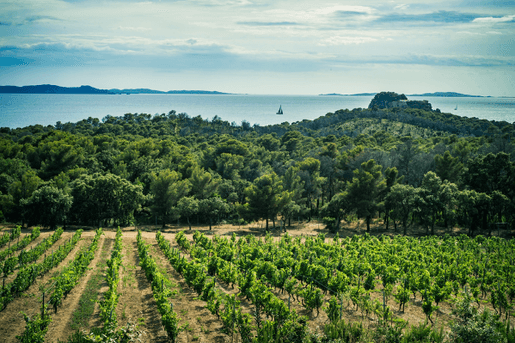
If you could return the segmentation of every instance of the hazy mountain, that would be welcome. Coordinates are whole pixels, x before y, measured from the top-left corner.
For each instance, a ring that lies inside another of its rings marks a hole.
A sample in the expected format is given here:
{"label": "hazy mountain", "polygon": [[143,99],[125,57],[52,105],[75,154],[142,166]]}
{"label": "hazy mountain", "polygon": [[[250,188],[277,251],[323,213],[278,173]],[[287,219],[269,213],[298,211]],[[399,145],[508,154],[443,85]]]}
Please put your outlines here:
{"label": "hazy mountain", "polygon": [[422,96],[441,97],[485,97],[483,96],[475,95],[471,95],[453,92],[435,92],[433,93],[413,94],[407,95],[410,96]]}
{"label": "hazy mountain", "polygon": [[215,95],[224,94],[231,94],[215,91],[193,90],[171,90],[167,92],[143,88],[131,89],[111,89],[107,90],[103,89],[99,89],[85,85],[78,87],[64,87],[53,85],[43,84],[45,85],[34,85],[18,87],[19,86],[0,86],[0,93],[16,93],[39,94],[217,94]]}
{"label": "hazy mountain", "polygon": [[60,87],[60,86],[44,84],[45,85],[33,85],[20,87],[14,86],[0,86],[0,93],[19,93],[42,94],[109,94],[109,91],[99,89],[84,85],[80,87]]}

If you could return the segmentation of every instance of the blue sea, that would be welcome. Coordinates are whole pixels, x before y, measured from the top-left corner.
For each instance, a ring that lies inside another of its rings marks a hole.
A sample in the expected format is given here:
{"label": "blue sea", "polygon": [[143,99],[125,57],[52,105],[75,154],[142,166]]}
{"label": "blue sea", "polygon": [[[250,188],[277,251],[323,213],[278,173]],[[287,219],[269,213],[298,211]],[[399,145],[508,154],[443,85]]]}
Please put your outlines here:
{"label": "blue sea", "polygon": [[[39,124],[44,125],[54,125],[59,121],[63,123],[70,122],[74,123],[89,117],[103,119],[106,115],[122,116],[126,113],[135,113],[162,114],[174,110],[178,113],[185,112],[191,117],[199,116],[210,121],[215,115],[226,121],[240,125],[244,120],[252,124],[266,125],[301,121],[305,119],[312,120],[331,112],[341,109],[367,108],[373,96],[305,96],[283,95],[194,95],[160,94],[102,95],[29,94],[0,94],[0,127],[16,128]],[[418,97],[408,96],[410,100],[428,100],[434,109],[438,108],[443,112],[451,113],[462,116],[513,123],[515,119],[515,98],[475,97]],[[280,105],[283,109],[284,115],[276,115]]]}

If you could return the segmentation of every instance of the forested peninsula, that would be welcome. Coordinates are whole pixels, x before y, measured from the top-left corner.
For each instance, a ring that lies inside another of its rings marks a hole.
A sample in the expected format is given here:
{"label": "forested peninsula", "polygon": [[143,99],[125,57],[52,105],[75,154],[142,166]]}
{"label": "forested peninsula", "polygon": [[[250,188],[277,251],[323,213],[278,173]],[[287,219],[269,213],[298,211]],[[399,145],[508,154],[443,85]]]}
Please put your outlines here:
{"label": "forested peninsula", "polygon": [[72,225],[110,226],[144,224],[198,223],[211,226],[221,222],[239,224],[261,219],[266,220],[266,230],[279,225],[280,218],[287,228],[289,220],[321,220],[327,230],[336,231],[353,221],[362,220],[367,231],[372,223],[383,223],[385,231],[398,231],[406,234],[414,227],[424,227],[430,235],[437,228],[462,227],[471,234],[486,233],[501,221],[514,228],[515,204],[514,124],[468,118],[426,109],[388,106],[404,96],[393,93],[379,93],[372,100],[370,108],[345,109],[326,114],[316,119],[268,126],[252,125],[245,121],[229,123],[216,116],[209,120],[174,111],[157,115],[129,113],[119,117],[90,118],[74,123],[59,122],[52,126],[37,125],[16,129],[0,128],[0,219],[7,222],[48,227]]}

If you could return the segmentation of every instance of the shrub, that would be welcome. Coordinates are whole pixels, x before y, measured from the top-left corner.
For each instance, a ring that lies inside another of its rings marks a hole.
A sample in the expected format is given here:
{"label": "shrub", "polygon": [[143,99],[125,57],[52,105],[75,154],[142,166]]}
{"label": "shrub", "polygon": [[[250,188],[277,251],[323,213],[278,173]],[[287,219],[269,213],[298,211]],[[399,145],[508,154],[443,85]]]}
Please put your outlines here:
{"label": "shrub", "polygon": [[451,324],[451,332],[450,336],[451,342],[460,343],[500,343],[507,342],[504,332],[503,324],[499,321],[498,317],[487,310],[479,311],[471,305],[471,300],[468,296],[463,299],[458,301],[456,308],[452,313],[457,316],[457,320]]}

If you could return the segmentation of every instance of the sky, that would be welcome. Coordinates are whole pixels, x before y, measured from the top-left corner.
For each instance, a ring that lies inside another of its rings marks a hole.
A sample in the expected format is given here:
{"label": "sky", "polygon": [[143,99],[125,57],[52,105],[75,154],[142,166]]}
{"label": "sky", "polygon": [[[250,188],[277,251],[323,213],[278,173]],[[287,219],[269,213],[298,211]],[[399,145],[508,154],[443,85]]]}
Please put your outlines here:
{"label": "sky", "polygon": [[149,88],[159,90],[203,90],[255,94],[300,94],[312,95],[330,93],[349,94],[367,92],[392,91],[406,94],[443,91],[496,96],[515,96],[515,1],[494,0],[348,1],[263,0],[112,1],[106,0],[0,0],[0,85],[17,85],[53,84],[69,87],[88,85],[98,88]]}

